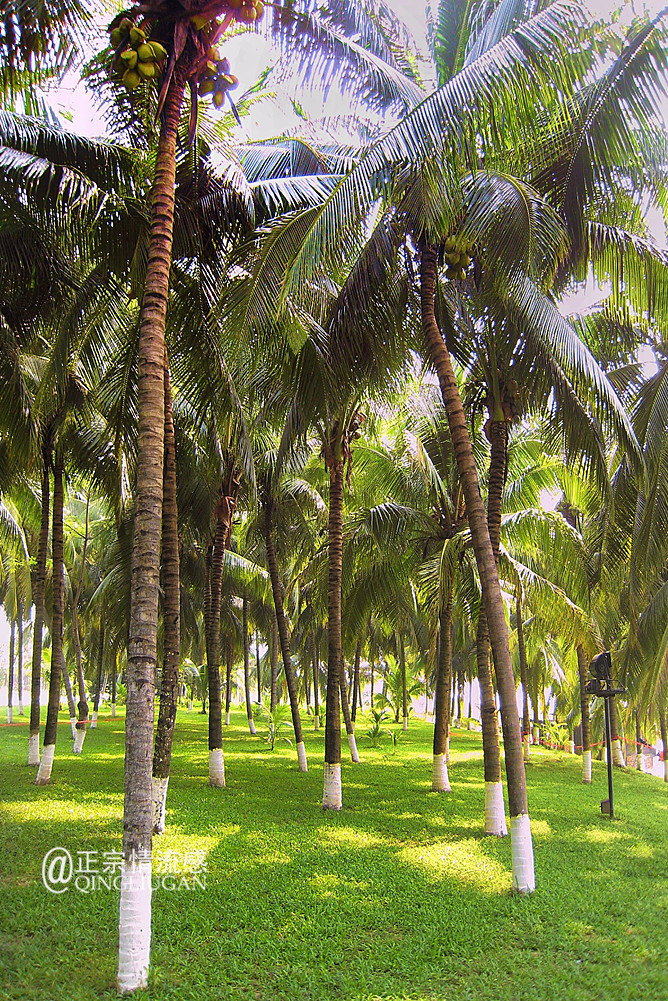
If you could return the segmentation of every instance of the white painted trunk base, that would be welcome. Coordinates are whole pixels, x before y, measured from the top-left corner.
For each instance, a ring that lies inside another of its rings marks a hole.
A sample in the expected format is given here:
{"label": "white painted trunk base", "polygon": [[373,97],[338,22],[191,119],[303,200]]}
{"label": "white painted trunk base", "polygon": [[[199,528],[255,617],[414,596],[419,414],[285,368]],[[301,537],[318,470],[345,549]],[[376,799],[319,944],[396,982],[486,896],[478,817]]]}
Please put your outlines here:
{"label": "white painted trunk base", "polygon": [[193,700],[189,700],[188,708],[192,713],[193,709]]}
{"label": "white painted trunk base", "polygon": [[225,725],[228,726],[230,725],[230,711],[227,711],[225,715]]}
{"label": "white painted trunk base", "polygon": [[76,733],[76,716],[70,716],[70,722],[72,739],[75,739]]}
{"label": "white painted trunk base", "polygon": [[252,735],[256,735],[256,729],[255,725],[254,720],[249,718],[248,722],[250,734]]}
{"label": "white painted trunk base", "polygon": [[408,729],[408,717],[403,717],[403,723],[402,727],[403,731],[407,731]]}
{"label": "white painted trunk base", "polygon": [[308,767],[304,741],[301,741],[296,744],[296,748],[298,761],[298,768],[300,772],[308,772]]}
{"label": "white painted trunk base", "polygon": [[93,711],[91,715],[90,727],[91,729],[95,729],[97,728],[97,724],[98,714],[97,712]]}
{"label": "white painted trunk base", "polygon": [[664,765],[664,782],[668,782],[668,757],[667,752],[668,751],[664,750],[664,758],[665,756]]}
{"label": "white painted trunk base", "polygon": [[432,773],[432,791],[437,792],[451,792],[451,787],[449,781],[447,762],[445,754],[433,754]]}
{"label": "white painted trunk base", "polygon": [[621,744],[621,740],[617,739],[612,741],[612,762],[614,767],[625,767]]}
{"label": "white painted trunk base", "polygon": [[116,704],[112,702],[111,709],[111,717],[114,718],[116,717]]}
{"label": "white painted trunk base", "polygon": [[571,740],[569,744],[569,748],[568,749],[570,754],[575,754],[575,741]]}
{"label": "white painted trunk base", "polygon": [[327,809],[340,810],[342,806],[341,775],[341,768],[340,763],[332,764],[325,762],[324,769],[324,780],[322,808]]}
{"label": "white painted trunk base", "polygon": [[538,727],[534,725],[533,732],[533,740],[534,744],[539,744],[540,740],[540,731]]}
{"label": "white painted trunk base", "polygon": [[316,714],[314,722],[314,728],[316,731],[320,729],[320,716]]}
{"label": "white painted trunk base", "polygon": [[153,834],[159,834],[164,833],[166,818],[166,802],[169,777],[164,778],[152,777],[152,802],[153,824]]}
{"label": "white painted trunk base", "polygon": [[78,754],[82,753],[83,746],[86,734],[86,728],[75,729],[74,740],[73,753]]}
{"label": "white painted trunk base", "polygon": [[147,985],[149,965],[151,932],[151,888],[152,867],[150,861],[134,862],[123,861],[121,873],[120,908],[119,919],[119,948],[118,987],[121,993],[130,993]]}
{"label": "white painted trunk base", "polygon": [[49,783],[51,775],[55,751],[55,744],[50,744],[43,747],[41,758],[37,775],[35,780],[37,785],[45,785]]}
{"label": "white painted trunk base", "polygon": [[582,779],[583,783],[590,784],[592,781],[592,753],[591,749],[583,752],[583,777]]}
{"label": "white painted trunk base", "polygon": [[351,755],[351,759],[353,763],[360,763],[360,760],[355,737],[354,733],[349,733],[347,736],[350,751]]}
{"label": "white painted trunk base", "polygon": [[39,765],[40,761],[39,742],[39,734],[29,735],[28,742],[28,765]]}
{"label": "white painted trunk base", "polygon": [[491,835],[499,837],[506,836],[508,832],[506,823],[502,781],[497,783],[485,782],[485,823],[484,830],[485,834]]}
{"label": "white painted trunk base", "polygon": [[23,702],[21,701],[19,701],[19,715],[23,716],[24,714],[24,709]]}
{"label": "white painted trunk base", "polygon": [[13,721],[13,707],[8,706],[7,709],[7,723],[12,725]]}
{"label": "white painted trunk base", "polygon": [[209,751],[209,786],[225,788],[225,776],[223,752],[222,747]]}
{"label": "white painted trunk base", "polygon": [[511,843],[512,857],[513,889],[520,894],[531,894],[535,889],[534,857],[529,814],[522,814],[511,819]]}
{"label": "white painted trunk base", "polygon": [[530,738],[529,734],[525,734],[523,738],[523,758],[525,762],[530,762]]}

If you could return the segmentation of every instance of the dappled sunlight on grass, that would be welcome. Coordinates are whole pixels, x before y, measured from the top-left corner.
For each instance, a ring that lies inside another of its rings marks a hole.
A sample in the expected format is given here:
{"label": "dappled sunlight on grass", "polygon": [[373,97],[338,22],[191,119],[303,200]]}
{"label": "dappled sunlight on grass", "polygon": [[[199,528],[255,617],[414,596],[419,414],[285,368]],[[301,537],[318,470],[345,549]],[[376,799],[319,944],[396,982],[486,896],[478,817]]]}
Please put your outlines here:
{"label": "dappled sunlight on grass", "polygon": [[511,874],[498,862],[486,856],[477,840],[467,839],[455,842],[436,842],[427,848],[414,846],[402,849],[399,855],[402,861],[419,869],[430,878],[437,881],[452,879],[473,887],[486,894],[499,894],[509,891],[512,886]]}
{"label": "dappled sunlight on grass", "polygon": [[379,847],[392,843],[387,839],[382,839],[375,835],[347,826],[346,827],[328,828],[320,828],[318,835],[318,840],[322,842],[327,842],[348,847],[352,847],[362,849]]}

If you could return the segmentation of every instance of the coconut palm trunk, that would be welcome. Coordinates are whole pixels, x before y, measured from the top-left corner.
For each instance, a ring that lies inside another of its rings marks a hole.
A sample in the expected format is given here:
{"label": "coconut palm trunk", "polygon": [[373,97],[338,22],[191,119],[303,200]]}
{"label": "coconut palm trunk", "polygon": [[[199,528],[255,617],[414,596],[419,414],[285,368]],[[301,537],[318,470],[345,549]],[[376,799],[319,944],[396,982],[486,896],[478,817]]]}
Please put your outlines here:
{"label": "coconut palm trunk", "polygon": [[23,693],[23,605],[20,599],[18,603],[17,626],[18,639],[17,646],[18,661],[17,666],[18,697],[19,715],[24,716]]}
{"label": "coconut palm trunk", "polygon": [[123,836],[123,860],[120,897],[118,987],[123,994],[146,986],[150,956],[153,806],[152,802],[152,762],[157,634],[163,494],[165,325],[172,251],[176,162],[176,142],[186,74],[177,63],[166,97],[156,153],[147,266],[140,318],[138,353],[138,442],[129,639],[128,647]]}
{"label": "coconut palm trunk", "polygon": [[405,649],[403,636],[400,632],[398,637],[399,645],[399,660],[402,688],[402,727],[405,732],[408,728],[408,715],[407,692]]}
{"label": "coconut palm trunk", "polygon": [[319,652],[314,633],[312,633],[312,658],[313,680],[314,717],[314,728],[316,731],[320,729],[319,698],[319,686],[318,682],[319,666]]}
{"label": "coconut palm trunk", "polygon": [[523,749],[525,763],[530,760],[530,731],[527,664],[524,638],[522,604],[521,594],[518,588],[516,599],[516,611],[518,646],[520,670],[520,675],[523,697],[522,732]]}
{"label": "coconut palm trunk", "polygon": [[14,678],[15,646],[16,623],[13,617],[10,626],[10,639],[8,669],[8,693],[7,716],[7,723],[12,725],[13,719],[13,700]]}
{"label": "coconut palm trunk", "polygon": [[51,460],[51,449],[46,447],[43,449],[41,479],[41,521],[36,564],[33,583],[33,595],[35,610],[33,637],[31,681],[31,704],[28,751],[28,765],[39,765],[40,759],[39,745],[40,731],[40,707],[42,648],[44,617],[44,599],[49,525],[50,497],[49,471]]}
{"label": "coconut palm trunk", "polygon": [[259,637],[257,627],[255,633],[255,649],[256,669],[257,691],[257,702],[258,704],[262,703],[261,670],[259,648]]}
{"label": "coconut palm trunk", "polygon": [[513,886],[520,893],[531,893],[535,887],[534,862],[519,719],[515,698],[515,685],[509,648],[507,627],[495,556],[479,488],[474,456],[463,407],[448,350],[437,323],[435,312],[435,296],[437,276],[437,255],[433,248],[426,247],[421,254],[421,309],[423,333],[430,358],[437,372],[464,495],[472,542],[482,586],[484,607],[502,705],[502,720],[511,828],[513,866]]}
{"label": "coconut palm trunk", "polygon": [[88,723],[89,709],[87,699],[80,636],[78,613],[78,604],[83,584],[89,533],[89,518],[90,496],[88,496],[86,505],[85,524],[85,533],[82,554],[81,570],[75,591],[72,597],[72,625],[77,673],[78,700],[77,707],[78,718],[75,727],[73,753],[82,753]]}
{"label": "coconut palm trunk", "polygon": [[342,663],[341,615],[342,605],[342,543],[344,462],[340,443],[334,433],[331,444],[325,449],[330,482],[329,505],[328,602],[328,658],[326,704],[324,783],[322,804],[324,809],[340,810],[342,805],[341,772],[341,742],[340,699]]}
{"label": "coconut palm trunk", "polygon": [[208,732],[209,764],[209,784],[221,788],[225,786],[225,778],[222,742],[222,699],[220,677],[220,631],[223,564],[224,554],[230,538],[238,491],[238,484],[232,468],[222,486],[216,509],[216,525],[213,537],[207,551],[207,581],[205,599],[205,622],[207,661],[207,676],[209,709]]}
{"label": "coconut palm trunk", "polygon": [[54,465],[53,515],[52,538],[52,589],[53,593],[51,629],[52,650],[48,705],[42,753],[36,779],[37,785],[47,785],[50,781],[55,750],[60,702],[60,693],[63,662],[63,606],[64,588],[63,565],[64,536],[63,519],[63,461],[61,452],[57,449]]}
{"label": "coconut palm trunk", "polygon": [[351,757],[352,763],[360,763],[360,760],[354,732],[354,725],[351,716],[346,683],[345,661],[342,655],[341,661],[340,674],[340,701]]}
{"label": "coconut palm trunk", "polygon": [[587,682],[587,664],[584,650],[579,643],[576,650],[578,665],[580,692],[581,721],[583,764],[583,783],[589,784],[592,780],[592,761],[591,728],[589,698],[585,690]]}
{"label": "coconut palm trunk", "polygon": [[439,614],[439,634],[437,646],[437,672],[434,713],[433,761],[432,766],[432,792],[451,792],[448,771],[448,749],[450,714],[450,692],[452,673],[452,608],[453,596],[451,588],[446,595],[444,606]]}
{"label": "coconut palm trunk", "polygon": [[93,704],[93,710],[91,718],[91,729],[96,728],[99,709],[99,704],[102,690],[103,678],[104,650],[105,632],[103,614],[101,611],[99,635],[97,664],[95,690]]}
{"label": "coconut palm trunk", "polygon": [[76,731],[76,707],[71,679],[67,667],[65,660],[63,660],[62,671],[62,681],[65,691],[69,714],[69,719],[72,739],[74,740]]}
{"label": "coconut palm trunk", "polygon": [[248,601],[245,595],[242,602],[242,621],[243,641],[244,663],[244,690],[248,724],[250,733],[254,735],[256,730],[253,718],[252,707],[250,683],[250,647],[249,634],[248,611]]}
{"label": "coconut palm trunk", "polygon": [[361,641],[357,641],[355,651],[353,671],[353,687],[351,713],[352,721],[354,726],[356,720],[357,706],[358,702],[361,702],[360,679],[361,642]]}
{"label": "coconut palm trunk", "polygon": [[[297,689],[290,651],[290,644],[284,606],[284,597],[271,530],[271,510],[268,504],[265,509],[264,528],[264,537],[274,605],[276,622],[290,704],[292,722],[294,730],[299,770],[305,773],[308,769],[298,701]],[[272,677],[272,699],[275,704],[275,679]]]}
{"label": "coconut palm trunk", "polygon": [[[272,626],[270,648],[270,712],[273,713],[277,704],[277,683],[278,667],[279,639],[278,620],[275,611],[272,621]],[[306,685],[306,701],[308,707],[308,672],[304,673]]]}
{"label": "coconut palm trunk", "polygon": [[625,764],[622,749],[622,740],[619,731],[619,720],[617,708],[614,698],[609,699],[609,706],[612,748],[611,747],[613,767],[625,767]]}
{"label": "coconut palm trunk", "polygon": [[233,651],[231,641],[228,639],[226,646],[226,675],[225,698],[225,725],[229,725],[230,721],[231,689],[231,682],[233,662]]}
{"label": "coconut palm trunk", "polygon": [[113,659],[111,671],[111,717],[116,718],[117,681],[118,679],[118,653],[115,653]]}
{"label": "coconut palm trunk", "polygon": [[154,744],[152,778],[153,833],[163,833],[165,828],[166,802],[170,771],[173,737],[176,719],[179,688],[180,640],[180,575],[175,441],[170,376],[167,356],[165,353],[164,378],[165,408],[162,532],[163,630],[163,661],[158,718]]}

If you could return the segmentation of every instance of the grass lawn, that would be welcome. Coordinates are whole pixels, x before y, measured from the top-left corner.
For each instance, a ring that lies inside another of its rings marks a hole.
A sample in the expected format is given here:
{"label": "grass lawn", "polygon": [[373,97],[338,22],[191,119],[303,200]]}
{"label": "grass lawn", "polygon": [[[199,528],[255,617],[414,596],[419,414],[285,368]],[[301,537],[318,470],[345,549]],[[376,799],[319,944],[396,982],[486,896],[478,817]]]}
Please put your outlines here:
{"label": "grass lawn", "polygon": [[[310,773],[298,774],[294,752],[285,744],[272,751],[246,731],[245,714],[237,711],[224,735],[227,790],[211,790],[207,784],[206,719],[181,710],[177,724],[165,835],[154,842],[156,852],[205,851],[207,864],[206,889],[155,891],[151,987],[137,998],[188,1001],[378,1001],[656,1001],[668,997],[666,949],[666,836],[668,832],[668,787],[657,778],[632,772],[615,774],[615,820],[600,815],[599,801],[607,795],[604,764],[595,762],[593,786],[580,784],[580,758],[534,749],[527,777],[536,856],[537,891],[530,899],[511,896],[510,842],[481,836],[483,805],[482,747],[479,734],[453,732],[450,795],[431,794],[430,725],[414,719],[392,755],[387,745],[373,750],[357,723],[361,765],[343,764],[344,809],[338,814],[321,812],[324,736],[305,723]],[[87,737],[82,758],[72,756],[67,726],[61,726],[52,784],[44,789],[34,786],[35,769],[25,767],[27,726],[0,727],[0,998],[5,1001],[77,1001],[115,997],[118,892],[103,889],[87,895],[72,888],[57,897],[41,881],[42,857],[53,846],[101,852],[118,851],[121,845],[123,720],[104,717]]]}

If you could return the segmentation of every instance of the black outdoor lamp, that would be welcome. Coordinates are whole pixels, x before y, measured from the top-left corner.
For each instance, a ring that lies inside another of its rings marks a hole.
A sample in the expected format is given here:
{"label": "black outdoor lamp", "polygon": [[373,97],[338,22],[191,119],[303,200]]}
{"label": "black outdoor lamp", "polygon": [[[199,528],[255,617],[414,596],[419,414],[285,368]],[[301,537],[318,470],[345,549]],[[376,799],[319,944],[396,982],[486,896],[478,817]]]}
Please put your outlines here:
{"label": "black outdoor lamp", "polygon": [[603,698],[604,702],[607,755],[608,783],[609,799],[601,801],[601,811],[613,818],[612,751],[612,742],[609,706],[609,700],[617,694],[625,693],[625,688],[614,687],[611,670],[611,655],[609,651],[604,651],[595,657],[590,664],[590,672],[592,679],[585,685],[585,691],[589,694]]}

